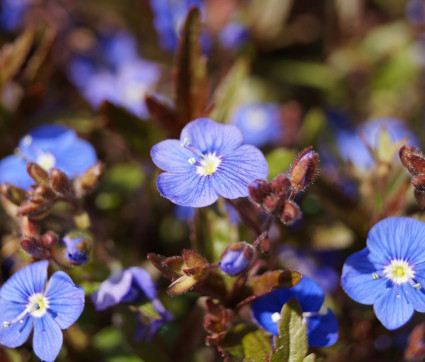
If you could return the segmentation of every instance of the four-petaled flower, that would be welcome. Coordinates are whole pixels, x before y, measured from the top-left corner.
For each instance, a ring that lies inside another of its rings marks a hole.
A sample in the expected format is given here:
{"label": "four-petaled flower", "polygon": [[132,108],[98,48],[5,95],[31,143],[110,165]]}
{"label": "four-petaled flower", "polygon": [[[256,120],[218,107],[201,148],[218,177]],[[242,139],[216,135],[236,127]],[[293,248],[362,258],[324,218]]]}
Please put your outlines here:
{"label": "four-petaled flower", "polygon": [[92,166],[97,160],[96,152],[92,146],[85,140],[78,138],[75,131],[64,126],[49,124],[35,128],[20,140],[16,154],[8,156],[0,161],[0,183],[6,182],[24,189],[28,189],[34,182],[27,173],[26,168],[26,162],[34,162],[46,170],[57,168],[66,173],[68,177],[72,178],[83,173]]}
{"label": "four-petaled flower", "polygon": [[174,203],[182,206],[201,207],[210,205],[218,199],[219,195],[231,199],[248,196],[248,190],[247,185],[253,180],[266,178],[268,171],[267,163],[262,153],[255,147],[251,145],[242,145],[243,138],[240,130],[236,126],[219,124],[207,118],[199,118],[186,125],[182,131],[180,140],[165,140],[151,148],[151,156],[154,163],[160,168],[166,171],[157,177],[157,186],[160,193]]}
{"label": "four-petaled flower", "polygon": [[0,330],[0,343],[10,348],[21,346],[28,338],[34,326],[33,347],[36,356],[45,361],[53,361],[57,356],[61,348],[63,340],[61,329],[65,329],[72,325],[79,317],[84,307],[84,293],[83,289],[75,285],[68,275],[61,271],[54,272],[46,287],[48,261],[39,261],[20,270],[11,277],[2,287],[0,291],[0,309],[1,313]]}
{"label": "four-petaled flower", "polygon": [[308,344],[311,346],[322,347],[326,347],[335,343],[338,338],[338,324],[335,316],[332,311],[322,305],[325,297],[323,290],[314,280],[303,276],[300,282],[292,288],[277,289],[255,300],[252,305],[252,309],[254,320],[262,327],[276,336],[278,336],[278,326],[281,316],[281,312],[283,305],[293,298],[297,299],[300,304],[304,321],[307,325]]}
{"label": "four-petaled flower", "polygon": [[351,298],[360,303],[374,306],[374,311],[377,317],[386,328],[391,330],[401,327],[411,318],[415,310],[419,312],[425,312],[425,278],[425,225],[421,222],[412,218],[402,217],[389,217],[379,222],[373,226],[368,235],[366,248],[350,256],[346,261],[343,268],[341,282],[343,288]]}

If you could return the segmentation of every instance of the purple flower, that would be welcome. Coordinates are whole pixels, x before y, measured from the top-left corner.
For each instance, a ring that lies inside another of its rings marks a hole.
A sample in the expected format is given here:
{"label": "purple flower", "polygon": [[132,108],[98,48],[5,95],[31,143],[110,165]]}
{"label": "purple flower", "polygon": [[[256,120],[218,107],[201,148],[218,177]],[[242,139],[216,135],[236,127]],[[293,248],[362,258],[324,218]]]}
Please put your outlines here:
{"label": "purple flower", "polygon": [[277,105],[270,103],[251,103],[240,106],[234,113],[231,122],[239,128],[242,132],[244,141],[255,146],[260,147],[266,144],[278,141],[282,134],[282,125],[280,117],[280,111]]}
{"label": "purple flower", "polygon": [[0,10],[0,29],[8,31],[13,31],[17,29],[21,24],[23,16],[27,9],[31,4],[32,0],[2,0],[0,3],[1,12]]}
{"label": "purple flower", "polygon": [[20,140],[16,154],[7,157],[0,161],[0,183],[6,182],[25,189],[29,189],[30,185],[35,183],[26,172],[26,162],[32,162],[36,163],[46,170],[57,168],[66,173],[68,177],[72,178],[83,173],[97,161],[96,153],[94,149],[88,142],[77,137],[75,131],[66,127],[58,125],[48,124],[34,129]]}
{"label": "purple flower", "polygon": [[385,129],[388,133],[393,143],[407,137],[410,139],[406,142],[411,145],[418,145],[417,137],[409,130],[406,127],[402,120],[394,118],[378,118],[376,119],[372,119],[363,124],[355,131],[340,130],[337,134],[337,145],[342,159],[346,162],[350,162],[359,169],[369,169],[374,165],[374,161],[361,136],[364,135],[366,143],[374,150],[378,145],[378,138],[381,131]]}
{"label": "purple flower", "polygon": [[360,303],[374,306],[374,311],[377,317],[386,328],[392,330],[401,327],[411,318],[415,310],[424,313],[425,309],[425,294],[424,290],[425,282],[425,224],[412,218],[402,217],[389,217],[379,222],[373,226],[368,235],[366,248],[350,256],[345,262],[342,273],[341,284],[346,293],[354,300]]}
{"label": "purple flower", "polygon": [[303,276],[300,282],[292,288],[286,288],[275,290],[255,300],[252,305],[252,310],[254,319],[260,326],[276,336],[278,336],[278,324],[281,317],[281,312],[283,305],[293,298],[297,299],[300,304],[303,313],[303,317],[307,327],[308,344],[313,347],[326,347],[335,343],[338,338],[338,323],[333,312],[323,305],[325,295],[321,287],[313,280],[307,277]]}
{"label": "purple flower", "polygon": [[240,242],[240,243],[231,244],[226,248],[221,257],[221,260],[218,265],[221,270],[228,275],[235,276],[243,272],[247,268],[251,261],[253,256],[253,250],[251,246],[245,243]]}
{"label": "purple flower", "polygon": [[86,236],[71,233],[67,235],[62,239],[66,247],[66,256],[69,261],[73,264],[77,265],[81,265],[89,260],[89,254],[91,250],[91,242]]}
{"label": "purple flower", "polygon": [[199,118],[186,125],[182,131],[180,140],[165,140],[151,148],[151,156],[154,163],[160,168],[166,171],[157,177],[157,186],[160,193],[174,203],[182,206],[201,207],[210,205],[218,199],[219,195],[231,199],[248,196],[248,184],[253,180],[266,178],[268,171],[267,163],[262,153],[255,147],[251,145],[242,145],[243,138],[239,129],[235,126],[219,124],[207,118]]}
{"label": "purple flower", "polygon": [[72,325],[79,317],[84,307],[84,293],[83,289],[75,285],[68,275],[61,271],[55,272],[50,279],[46,287],[48,261],[41,261],[32,264],[18,271],[3,285],[0,291],[0,307],[2,320],[0,324],[0,343],[9,348],[14,348],[22,345],[28,338],[34,326],[33,343],[33,348],[36,355],[44,361],[53,361],[57,356],[61,348],[63,341],[61,329],[65,329]]}
{"label": "purple flower", "polygon": [[425,24],[425,2],[422,0],[410,0],[406,5],[405,10],[405,14],[408,21],[414,25],[421,25]]}
{"label": "purple flower", "polygon": [[226,49],[234,49],[239,47],[247,42],[249,35],[249,31],[244,25],[237,21],[233,21],[226,24],[219,34],[219,41],[222,46]]}
{"label": "purple flower", "polygon": [[152,300],[156,297],[156,288],[149,273],[141,267],[131,267],[113,274],[99,286],[99,290],[92,294],[91,298],[95,306],[96,310],[100,311],[120,303],[135,303],[145,298]]}

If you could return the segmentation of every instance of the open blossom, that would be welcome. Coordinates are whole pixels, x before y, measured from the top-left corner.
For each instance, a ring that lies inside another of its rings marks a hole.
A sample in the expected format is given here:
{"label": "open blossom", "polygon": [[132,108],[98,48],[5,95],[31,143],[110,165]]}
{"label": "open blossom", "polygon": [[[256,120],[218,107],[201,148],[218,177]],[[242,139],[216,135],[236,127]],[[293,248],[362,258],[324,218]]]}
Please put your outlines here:
{"label": "open blossom", "polygon": [[225,125],[217,123],[207,118],[199,118],[186,125],[182,131],[180,140],[165,140],[152,147],[151,156],[154,163],[160,168],[166,171],[157,177],[157,186],[160,193],[174,203],[182,206],[201,207],[210,205],[218,199],[219,195],[231,199],[248,196],[248,184],[253,180],[266,178],[268,171],[267,163],[262,153],[255,147],[251,145],[242,145],[243,139],[241,132],[238,128],[232,125]]}
{"label": "open blossom", "polygon": [[34,183],[26,171],[26,162],[32,162],[36,163],[44,169],[49,170],[53,168],[57,168],[66,173],[68,177],[72,178],[83,173],[92,166],[97,160],[96,152],[93,147],[85,140],[78,138],[75,131],[64,126],[51,124],[47,124],[36,128],[31,131],[20,140],[16,154],[7,157],[0,161],[0,183],[6,182],[22,188],[27,189]]}
{"label": "open blossom", "polygon": [[288,302],[291,298],[295,298],[300,304],[304,321],[307,326],[307,334],[309,346],[320,347],[326,347],[335,343],[338,338],[338,323],[335,316],[331,310],[322,305],[325,297],[323,290],[315,281],[307,277],[303,276],[300,282],[291,288],[286,288],[274,290],[267,294],[255,300],[252,305],[252,311],[254,319],[260,326],[276,336],[278,336],[278,325],[281,318],[281,311],[284,304]]}
{"label": "open blossom", "polygon": [[401,327],[411,318],[415,310],[419,312],[425,312],[425,294],[424,290],[425,282],[424,276],[425,270],[425,224],[412,218],[402,217],[389,217],[379,222],[373,226],[368,235],[366,248],[350,256],[346,261],[343,268],[341,282],[342,286],[348,295],[357,302],[368,305],[373,305],[376,316],[386,328],[391,330]]}
{"label": "open blossom", "polygon": [[33,342],[33,348],[36,355],[44,361],[53,361],[57,356],[61,348],[63,341],[61,329],[65,329],[72,325],[79,317],[84,307],[84,293],[83,289],[75,285],[68,275],[61,271],[55,272],[50,279],[46,287],[48,261],[41,261],[32,264],[18,271],[3,285],[0,291],[0,314],[1,318],[0,329],[0,344],[12,348],[21,346],[28,338],[34,327]]}

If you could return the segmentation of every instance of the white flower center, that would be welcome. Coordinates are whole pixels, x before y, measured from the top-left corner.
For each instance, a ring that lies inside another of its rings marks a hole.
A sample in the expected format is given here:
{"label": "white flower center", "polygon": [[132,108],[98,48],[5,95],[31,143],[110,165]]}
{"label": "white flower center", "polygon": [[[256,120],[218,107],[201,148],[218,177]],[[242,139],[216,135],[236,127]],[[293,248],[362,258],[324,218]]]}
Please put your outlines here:
{"label": "white flower center", "polygon": [[400,285],[410,281],[414,278],[415,272],[412,267],[406,260],[398,259],[393,259],[389,265],[385,266],[383,272],[384,276],[396,284]]}
{"label": "white flower center", "polygon": [[251,112],[251,113],[247,118],[245,122],[245,126],[252,131],[257,131],[261,130],[265,127],[266,123],[266,114],[264,110],[260,109],[256,109]]}
{"label": "white flower center", "polygon": [[54,156],[50,153],[41,153],[37,158],[37,159],[36,163],[40,166],[45,170],[49,170],[55,166],[56,162],[56,160]]}
{"label": "white flower center", "polygon": [[143,98],[147,91],[147,88],[145,84],[144,84],[133,82],[126,87],[124,91],[124,100],[125,104],[131,105],[137,102],[142,102]]}
{"label": "white flower center", "polygon": [[281,313],[277,312],[276,312],[272,314],[271,317],[272,321],[275,323],[279,322],[281,318]]}
{"label": "white flower center", "polygon": [[25,308],[23,312],[16,317],[11,321],[3,321],[4,328],[8,328],[11,325],[17,323],[23,323],[26,318],[31,315],[32,316],[38,318],[42,317],[47,311],[49,304],[48,299],[41,293],[37,293],[29,297],[29,301]]}
{"label": "white flower center", "polygon": [[198,166],[196,166],[196,171],[198,175],[203,176],[207,176],[211,175],[215,172],[216,172],[221,162],[221,160],[215,153],[209,153],[203,157],[200,161]]}

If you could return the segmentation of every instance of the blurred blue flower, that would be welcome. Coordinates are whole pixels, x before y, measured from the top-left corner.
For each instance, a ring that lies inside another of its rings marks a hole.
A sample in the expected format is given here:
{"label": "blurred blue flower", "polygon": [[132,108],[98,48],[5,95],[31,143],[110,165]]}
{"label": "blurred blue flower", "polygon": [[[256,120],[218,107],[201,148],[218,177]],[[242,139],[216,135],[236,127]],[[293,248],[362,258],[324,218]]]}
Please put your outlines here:
{"label": "blurred blue flower", "polygon": [[425,286],[425,224],[412,218],[402,217],[389,217],[379,222],[373,226],[368,235],[366,248],[350,256],[346,261],[343,268],[341,282],[343,288],[350,297],[361,304],[374,305],[374,311],[377,317],[386,328],[391,330],[401,327],[411,318],[415,310],[425,313],[425,295],[423,286]]}
{"label": "blurred blue flower", "polygon": [[275,290],[255,300],[252,305],[252,311],[254,319],[260,326],[276,336],[278,336],[278,324],[280,320],[282,307],[289,299],[294,298],[300,303],[303,317],[307,327],[308,345],[314,347],[326,347],[335,343],[338,338],[338,323],[335,316],[332,311],[322,305],[325,297],[323,290],[315,281],[307,277],[303,276],[300,282],[292,288],[286,288]]}
{"label": "blurred blue flower", "polygon": [[36,163],[46,170],[57,168],[66,173],[68,177],[72,178],[83,173],[97,161],[96,153],[93,147],[85,140],[78,138],[75,131],[63,126],[51,124],[47,124],[34,129],[21,139],[15,155],[8,156],[0,161],[0,183],[6,182],[25,189],[29,189],[30,185],[35,183],[26,172],[26,162],[32,162]]}
{"label": "blurred blue flower", "polygon": [[244,142],[260,147],[266,144],[278,141],[282,135],[282,125],[280,117],[280,111],[279,106],[271,103],[250,103],[238,107],[233,114],[231,122],[239,128],[243,135]]}
{"label": "blurred blue flower", "polygon": [[91,249],[91,241],[87,237],[73,233],[65,235],[62,240],[66,246],[66,256],[69,261],[73,264],[77,265],[81,265],[89,260],[89,256]]}
{"label": "blurred blue flower", "polygon": [[0,3],[0,29],[10,32],[16,30],[21,24],[23,16],[25,12],[30,5],[32,0],[2,0]]}
{"label": "blurred blue flower", "polygon": [[182,131],[180,140],[164,140],[151,148],[151,158],[158,167],[166,171],[157,177],[157,186],[160,193],[174,203],[182,206],[201,207],[210,205],[218,199],[219,195],[231,199],[248,196],[248,190],[247,185],[253,180],[266,178],[268,171],[267,163],[262,153],[255,147],[251,145],[242,145],[243,138],[239,129],[235,126],[219,124],[207,118],[199,118],[186,125]]}
{"label": "blurred blue flower", "polygon": [[229,245],[224,251],[221,257],[221,260],[218,265],[221,270],[228,275],[235,276],[243,272],[247,268],[251,261],[253,256],[253,250],[251,246],[245,243],[241,242]]}
{"label": "blurred blue flower", "polygon": [[249,37],[249,32],[247,28],[241,23],[237,21],[232,21],[226,24],[219,34],[219,41],[222,47],[226,49],[235,49],[239,47],[247,42]]}
{"label": "blurred blue flower", "polygon": [[40,261],[23,268],[13,275],[2,287],[0,291],[0,307],[2,320],[0,326],[0,343],[10,348],[21,346],[28,338],[34,326],[33,343],[34,352],[42,361],[53,361],[57,357],[63,342],[63,338],[61,330],[69,327],[78,319],[84,308],[84,293],[83,289],[75,285],[68,275],[61,271],[54,272],[46,287],[48,261]]}
{"label": "blurred blue flower", "polygon": [[421,25],[425,24],[425,2],[422,0],[410,0],[406,5],[405,10],[405,14],[408,21],[414,25]]}
{"label": "blurred blue flower", "polygon": [[385,129],[394,143],[407,137],[409,138],[406,144],[418,146],[418,142],[415,136],[406,126],[402,120],[395,118],[377,118],[375,119],[371,119],[364,123],[356,131],[340,130],[337,132],[336,139],[338,149],[342,158],[346,162],[350,162],[356,167],[360,169],[369,169],[374,165],[374,161],[361,136],[364,135],[366,143],[374,150],[378,145],[378,138],[381,131]]}
{"label": "blurred blue flower", "polygon": [[312,278],[328,293],[333,292],[339,285],[340,277],[336,270],[332,267],[323,263],[323,262],[320,258],[320,254],[314,253],[307,249],[298,249],[286,244],[278,248],[278,256],[286,268],[295,270],[308,277]]}

